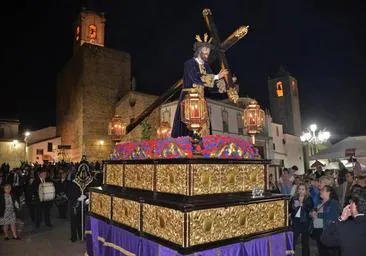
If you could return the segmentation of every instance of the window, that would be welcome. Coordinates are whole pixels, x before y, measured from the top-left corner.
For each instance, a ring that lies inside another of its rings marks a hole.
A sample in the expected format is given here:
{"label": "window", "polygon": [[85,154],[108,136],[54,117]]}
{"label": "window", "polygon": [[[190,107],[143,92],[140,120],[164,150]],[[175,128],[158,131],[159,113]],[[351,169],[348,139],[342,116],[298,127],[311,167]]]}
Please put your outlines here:
{"label": "window", "polygon": [[297,81],[293,80],[291,82],[291,88],[293,96],[297,96],[298,92],[297,94],[297,87],[296,82]]}
{"label": "window", "polygon": [[77,26],[76,29],[76,40],[78,41],[80,37],[80,26]]}
{"label": "window", "polygon": [[243,119],[241,113],[237,113],[237,118],[238,130],[238,134],[243,135],[244,133],[244,128]]}
{"label": "window", "polygon": [[274,142],[273,145],[273,150],[276,150],[276,146]]}
{"label": "window", "polygon": [[51,142],[49,142],[47,147],[48,149],[47,150],[48,152],[52,152],[53,150],[53,143]]}
{"label": "window", "polygon": [[5,132],[4,133],[4,128],[0,128],[0,138],[4,138]]}
{"label": "window", "polygon": [[276,136],[279,137],[279,128],[280,127],[276,126]]}
{"label": "window", "polygon": [[167,109],[163,111],[162,118],[163,120],[161,121],[165,122],[169,122],[170,124],[170,110]]}
{"label": "window", "polygon": [[223,132],[229,132],[228,117],[228,112],[225,110],[223,110],[222,113],[223,128]]}
{"label": "window", "polygon": [[39,155],[43,155],[43,149],[36,149],[36,154]]}
{"label": "window", "polygon": [[283,85],[281,81],[278,81],[276,84],[276,92],[278,97],[282,97],[283,95]]}
{"label": "window", "polygon": [[97,29],[96,25],[92,24],[93,25],[89,25],[88,28],[88,38],[91,40],[95,40],[97,36]]}

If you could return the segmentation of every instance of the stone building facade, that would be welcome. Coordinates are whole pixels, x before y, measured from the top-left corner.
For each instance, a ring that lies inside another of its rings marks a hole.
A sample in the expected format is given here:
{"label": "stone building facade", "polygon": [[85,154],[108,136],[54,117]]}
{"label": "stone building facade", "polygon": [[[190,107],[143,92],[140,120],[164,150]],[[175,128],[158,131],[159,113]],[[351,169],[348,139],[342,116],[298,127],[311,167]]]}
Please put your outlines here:
{"label": "stone building facade", "polygon": [[[116,114],[121,116],[126,123],[128,124],[133,121],[133,119],[137,117],[150,105],[159,97],[157,96],[134,91],[131,91],[123,97],[116,105]],[[160,111],[157,107],[147,118],[147,123],[151,126],[152,134],[151,139],[156,138],[156,131],[160,124]],[[136,127],[128,134],[123,138],[123,141],[132,140],[137,140],[141,139],[142,133],[143,128],[141,124]]]}
{"label": "stone building facade", "polygon": [[[98,36],[104,36],[104,31],[98,32],[100,30],[104,30],[104,18],[102,19],[100,15],[87,12],[87,19],[85,19],[86,13],[81,13],[81,17],[75,25],[76,28],[94,28],[88,32],[78,34],[76,30],[74,53],[71,59],[64,67],[59,75],[57,85],[57,103],[56,124],[57,136],[61,137],[61,143],[64,145],[71,145],[70,155],[72,161],[80,161],[83,154],[87,155],[88,160],[92,161],[96,160],[107,159],[113,148],[113,144],[108,135],[108,123],[112,118],[115,113],[115,107],[118,100],[130,90],[131,84],[131,64],[130,55],[124,52],[104,47],[104,40],[98,40]],[[96,19],[91,19],[89,15],[94,15]],[[100,141],[103,141],[103,147],[100,147]]]}

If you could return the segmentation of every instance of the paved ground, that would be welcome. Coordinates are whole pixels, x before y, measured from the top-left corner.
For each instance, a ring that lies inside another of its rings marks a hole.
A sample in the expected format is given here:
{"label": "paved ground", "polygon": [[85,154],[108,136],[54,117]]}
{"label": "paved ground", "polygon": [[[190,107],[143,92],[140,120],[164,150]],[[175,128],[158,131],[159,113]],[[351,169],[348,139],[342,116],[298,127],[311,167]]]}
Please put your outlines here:
{"label": "paved ground", "polygon": [[84,245],[82,241],[74,243],[70,242],[70,221],[58,219],[56,216],[54,206],[51,221],[54,226],[50,228],[42,226],[38,232],[34,232],[30,219],[26,217],[24,226],[20,226],[20,234],[21,239],[20,241],[14,240],[4,241],[2,232],[1,231],[0,246],[0,256],[40,256],[80,256],[84,254]]}
{"label": "paved ground", "polygon": [[[26,216],[24,227],[19,225],[21,241],[12,240],[6,241],[3,240],[3,235],[1,235],[0,242],[0,256],[50,256],[80,256],[84,255],[85,247],[82,241],[73,244],[70,240],[70,221],[58,219],[55,212],[55,207],[53,207],[52,217],[51,219],[54,226],[50,228],[42,226],[38,232],[34,232],[30,219]],[[317,256],[315,241],[311,241],[311,256]],[[296,249],[296,255],[301,256],[301,246],[299,243]]]}

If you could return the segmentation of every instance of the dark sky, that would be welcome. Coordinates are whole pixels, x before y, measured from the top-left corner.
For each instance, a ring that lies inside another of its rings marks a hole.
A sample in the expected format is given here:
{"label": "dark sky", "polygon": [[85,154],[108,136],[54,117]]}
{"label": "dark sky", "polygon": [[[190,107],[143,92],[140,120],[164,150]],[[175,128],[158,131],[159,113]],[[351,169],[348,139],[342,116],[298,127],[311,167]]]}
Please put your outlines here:
{"label": "dark sky", "polygon": [[[202,16],[202,9],[207,7],[212,10],[222,40],[241,25],[250,25],[249,34],[227,52],[227,56],[231,69],[238,77],[241,86],[240,93],[257,99],[264,108],[268,106],[267,76],[278,70],[280,64],[285,65],[291,74],[298,79],[301,105],[304,127],[313,122],[325,127],[338,137],[366,133],[365,75],[366,71],[366,28],[365,4],[355,0],[340,1],[332,0],[301,0],[199,1],[195,0],[175,1],[160,1],[156,0],[144,1],[100,1],[94,0],[94,8],[104,11],[107,19],[106,30],[106,46],[130,52],[132,56],[133,74],[136,78],[138,90],[160,94],[182,76],[184,61],[192,56],[192,48],[195,33],[203,34],[206,30]],[[72,56],[72,23],[85,1],[67,0],[49,0],[47,1],[28,1],[11,6],[2,12],[2,22],[1,59],[3,64],[0,80],[1,87],[0,118],[19,118],[25,129],[36,129],[55,124],[55,84],[57,72]]]}

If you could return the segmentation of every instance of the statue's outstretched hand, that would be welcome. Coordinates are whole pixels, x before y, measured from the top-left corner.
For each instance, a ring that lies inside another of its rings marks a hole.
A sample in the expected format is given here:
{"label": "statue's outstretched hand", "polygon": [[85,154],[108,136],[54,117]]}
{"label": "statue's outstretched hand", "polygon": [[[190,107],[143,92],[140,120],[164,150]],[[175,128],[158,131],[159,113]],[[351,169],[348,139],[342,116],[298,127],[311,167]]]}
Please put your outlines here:
{"label": "statue's outstretched hand", "polygon": [[226,69],[222,69],[219,73],[219,75],[218,73],[219,79],[220,79],[228,75],[228,70]]}

